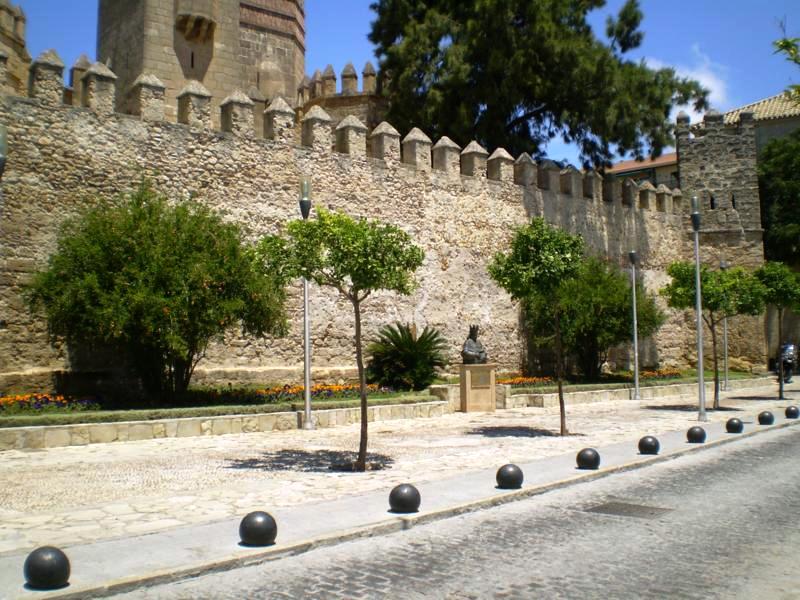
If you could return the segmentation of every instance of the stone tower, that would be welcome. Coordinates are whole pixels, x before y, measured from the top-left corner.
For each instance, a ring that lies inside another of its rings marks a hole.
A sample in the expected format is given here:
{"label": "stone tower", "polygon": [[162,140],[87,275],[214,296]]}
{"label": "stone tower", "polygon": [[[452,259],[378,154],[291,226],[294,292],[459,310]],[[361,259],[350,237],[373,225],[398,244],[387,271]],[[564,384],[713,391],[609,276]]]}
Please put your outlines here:
{"label": "stone tower", "polygon": [[3,90],[7,90],[16,95],[27,95],[28,73],[31,62],[31,58],[26,48],[26,19],[25,15],[20,7],[11,5],[7,0],[0,0],[0,51],[6,55],[6,70],[5,78],[0,84]]}
{"label": "stone tower", "polygon": [[220,102],[235,90],[242,90],[252,97],[264,97],[267,101],[279,94],[292,103],[305,73],[305,27],[304,0],[99,0],[97,60],[107,63],[118,77],[116,105],[119,112],[128,112],[130,107],[129,92],[136,78],[143,74],[154,75],[166,86],[167,114],[174,119],[177,112],[177,97],[190,80],[199,81],[212,96],[215,116]]}

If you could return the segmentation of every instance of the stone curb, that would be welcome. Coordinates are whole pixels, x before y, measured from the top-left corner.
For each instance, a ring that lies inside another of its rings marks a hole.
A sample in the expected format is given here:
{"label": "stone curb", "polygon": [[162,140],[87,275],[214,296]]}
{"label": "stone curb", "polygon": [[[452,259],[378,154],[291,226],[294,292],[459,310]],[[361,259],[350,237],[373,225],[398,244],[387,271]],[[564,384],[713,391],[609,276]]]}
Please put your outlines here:
{"label": "stone curb", "polygon": [[[38,449],[89,445],[99,443],[111,443],[169,438],[182,438],[293,430],[303,428],[303,411],[224,415],[150,420],[89,423],[61,425],[0,428],[0,452],[7,450]],[[441,417],[449,411],[447,403],[439,400],[401,404],[387,404],[368,407],[368,422],[377,422],[413,418],[432,418]],[[315,427],[321,429],[358,423],[360,419],[360,407],[317,409],[312,413]]]}
{"label": "stone curb", "polygon": [[619,465],[599,469],[552,482],[518,490],[503,492],[496,496],[456,505],[443,509],[415,516],[396,517],[368,525],[293,543],[287,546],[275,547],[245,555],[232,554],[212,562],[199,563],[182,568],[151,572],[146,574],[115,580],[99,586],[91,586],[64,592],[47,593],[38,597],[44,600],[78,600],[105,597],[147,587],[169,583],[217,572],[222,572],[263,563],[350,541],[394,533],[441,520],[526,499],[569,486],[596,480],[619,473],[626,472],[673,460],[682,456],[699,452],[769,432],[800,425],[800,420],[790,420],[776,425],[762,426],[758,429],[708,442],[677,449],[667,454],[650,456]]}

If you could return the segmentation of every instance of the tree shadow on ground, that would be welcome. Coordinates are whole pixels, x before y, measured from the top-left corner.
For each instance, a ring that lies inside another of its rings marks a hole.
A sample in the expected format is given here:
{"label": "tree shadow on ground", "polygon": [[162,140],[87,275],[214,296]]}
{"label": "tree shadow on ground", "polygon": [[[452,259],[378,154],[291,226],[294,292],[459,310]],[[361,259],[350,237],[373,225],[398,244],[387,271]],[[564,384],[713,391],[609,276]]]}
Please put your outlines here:
{"label": "tree shadow on ground", "polygon": [[[347,451],[319,450],[311,452],[303,450],[282,450],[275,452],[266,453],[258,457],[230,460],[226,468],[271,471],[325,472],[335,471],[340,472],[351,472],[358,453]],[[394,459],[385,455],[373,453],[367,453],[367,471],[387,469],[393,465]]]}
{"label": "tree shadow on ground", "polygon": [[[482,435],[486,437],[528,437],[532,438],[539,437],[560,437],[560,433],[553,431],[539,428],[523,426],[486,426],[482,427],[476,427],[467,433],[471,435]],[[583,434],[569,432],[567,436],[582,436]]]}
{"label": "tree shadow on ground", "polygon": [[[698,411],[698,407],[696,404],[688,405],[683,404],[679,405],[672,404],[670,405],[650,405],[642,407],[647,410],[679,411],[684,412],[694,412]],[[744,409],[731,407],[722,406],[717,409],[707,408],[707,412],[715,412],[717,411],[724,412],[728,411],[733,412],[740,412]]]}
{"label": "tree shadow on ground", "polygon": [[773,396],[731,396],[727,398],[731,400],[748,401],[760,401],[764,402],[769,401],[775,401],[779,400],[777,393]]}

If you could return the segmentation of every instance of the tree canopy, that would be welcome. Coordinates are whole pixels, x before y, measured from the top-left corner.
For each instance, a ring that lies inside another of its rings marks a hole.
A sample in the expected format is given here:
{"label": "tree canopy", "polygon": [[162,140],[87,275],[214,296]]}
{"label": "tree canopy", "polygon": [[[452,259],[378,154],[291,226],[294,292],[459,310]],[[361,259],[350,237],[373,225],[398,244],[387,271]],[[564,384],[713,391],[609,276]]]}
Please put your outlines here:
{"label": "tree canopy", "polygon": [[172,204],[144,181],[135,192],[115,203],[101,203],[65,223],[59,234],[56,251],[50,258],[46,268],[36,275],[27,292],[33,308],[43,308],[52,336],[78,344],[106,344],[122,352],[138,374],[146,391],[155,399],[186,390],[194,369],[211,340],[239,323],[251,335],[280,334],[285,330],[284,289],[281,280],[259,270],[252,250],[244,244],[241,229],[194,201]]}
{"label": "tree canopy", "polygon": [[350,301],[354,309],[355,325],[354,337],[361,398],[361,432],[358,457],[354,465],[354,470],[365,471],[368,433],[366,382],[362,348],[361,305],[374,291],[387,290],[406,295],[411,293],[415,287],[414,272],[423,262],[424,252],[414,244],[409,234],[394,225],[354,218],[347,215],[318,209],[317,219],[297,220],[288,224],[287,237],[269,236],[260,243],[260,255],[265,272],[278,273],[281,278],[301,276],[320,285],[333,288]]}
{"label": "tree canopy", "polygon": [[669,113],[675,105],[692,103],[697,111],[706,108],[708,92],[695,81],[680,77],[670,68],[654,69],[625,55],[642,44],[643,34],[639,29],[643,16],[636,0],[627,0],[616,17],[608,17],[604,41],[592,29],[587,19],[590,12],[605,7],[605,0],[379,0],[370,5],[377,15],[369,35],[388,81],[383,85],[390,102],[389,119],[400,128],[422,127],[430,136],[448,135],[463,146],[474,138],[487,147],[503,147],[515,154],[526,152],[540,157],[547,141],[559,135],[579,146],[583,163],[599,166],[610,163],[615,150],[642,158],[648,153],[656,155],[672,143],[674,126]]}
{"label": "tree canopy", "polygon": [[[777,310],[778,333],[778,349],[785,341],[783,327],[783,319],[786,308],[800,311],[800,275],[794,272],[785,264],[778,262],[767,262],[754,273],[764,288],[764,298],[766,303],[773,306]],[[778,352],[779,387],[779,397],[784,399],[784,380],[783,365]]]}
{"label": "tree canopy", "polygon": [[[591,256],[583,261],[576,277],[568,280],[558,289],[559,302],[564,308],[563,324],[565,345],[569,353],[574,354],[584,375],[590,378],[597,378],[610,348],[632,340],[632,298],[630,278],[615,265]],[[664,321],[664,315],[658,308],[652,295],[646,292],[642,284],[637,281],[637,327],[639,336],[643,338],[652,335]]]}
{"label": "tree canopy", "polygon": [[[789,37],[785,36],[773,42],[776,52],[784,54],[785,58],[799,67],[800,67],[800,37]],[[800,84],[790,84],[786,90],[786,94],[797,103],[800,104]],[[783,23],[784,33],[785,35],[785,23]]]}
{"label": "tree canopy", "polygon": [[513,299],[544,307],[551,320],[557,365],[556,372],[558,387],[560,411],[560,432],[562,436],[567,435],[566,419],[563,389],[565,349],[561,321],[564,310],[557,291],[560,286],[577,275],[583,259],[584,241],[580,236],[570,234],[549,225],[541,218],[533,218],[529,224],[516,230],[509,251],[496,253],[488,267],[488,271],[493,280],[510,294]]}
{"label": "tree canopy", "polygon": [[758,162],[762,223],[765,230],[764,244],[766,257],[770,260],[781,261],[800,266],[800,134],[800,133],[798,129],[786,137],[772,140],[762,149]]}
{"label": "tree canopy", "polygon": [[[743,268],[739,267],[716,271],[702,265],[701,270],[701,287],[702,317],[711,332],[715,383],[714,408],[719,409],[719,377],[717,343],[717,327],[723,319],[741,315],[754,316],[763,313],[765,300],[765,289],[757,277]],[[695,264],[688,262],[675,262],[669,266],[667,272],[671,279],[670,283],[661,290],[661,294],[666,298],[669,306],[678,309],[694,309],[696,301],[696,285]],[[698,364],[698,369],[704,367]]]}

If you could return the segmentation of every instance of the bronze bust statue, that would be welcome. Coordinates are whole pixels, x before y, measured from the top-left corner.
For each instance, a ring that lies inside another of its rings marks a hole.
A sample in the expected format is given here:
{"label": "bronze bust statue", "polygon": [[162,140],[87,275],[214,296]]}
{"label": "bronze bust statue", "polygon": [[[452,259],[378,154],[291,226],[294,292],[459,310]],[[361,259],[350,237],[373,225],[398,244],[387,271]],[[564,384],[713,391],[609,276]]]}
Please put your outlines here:
{"label": "bronze bust statue", "polygon": [[482,345],[477,339],[479,326],[477,325],[470,325],[469,336],[465,342],[461,353],[462,359],[464,364],[483,364],[487,363],[487,355]]}

